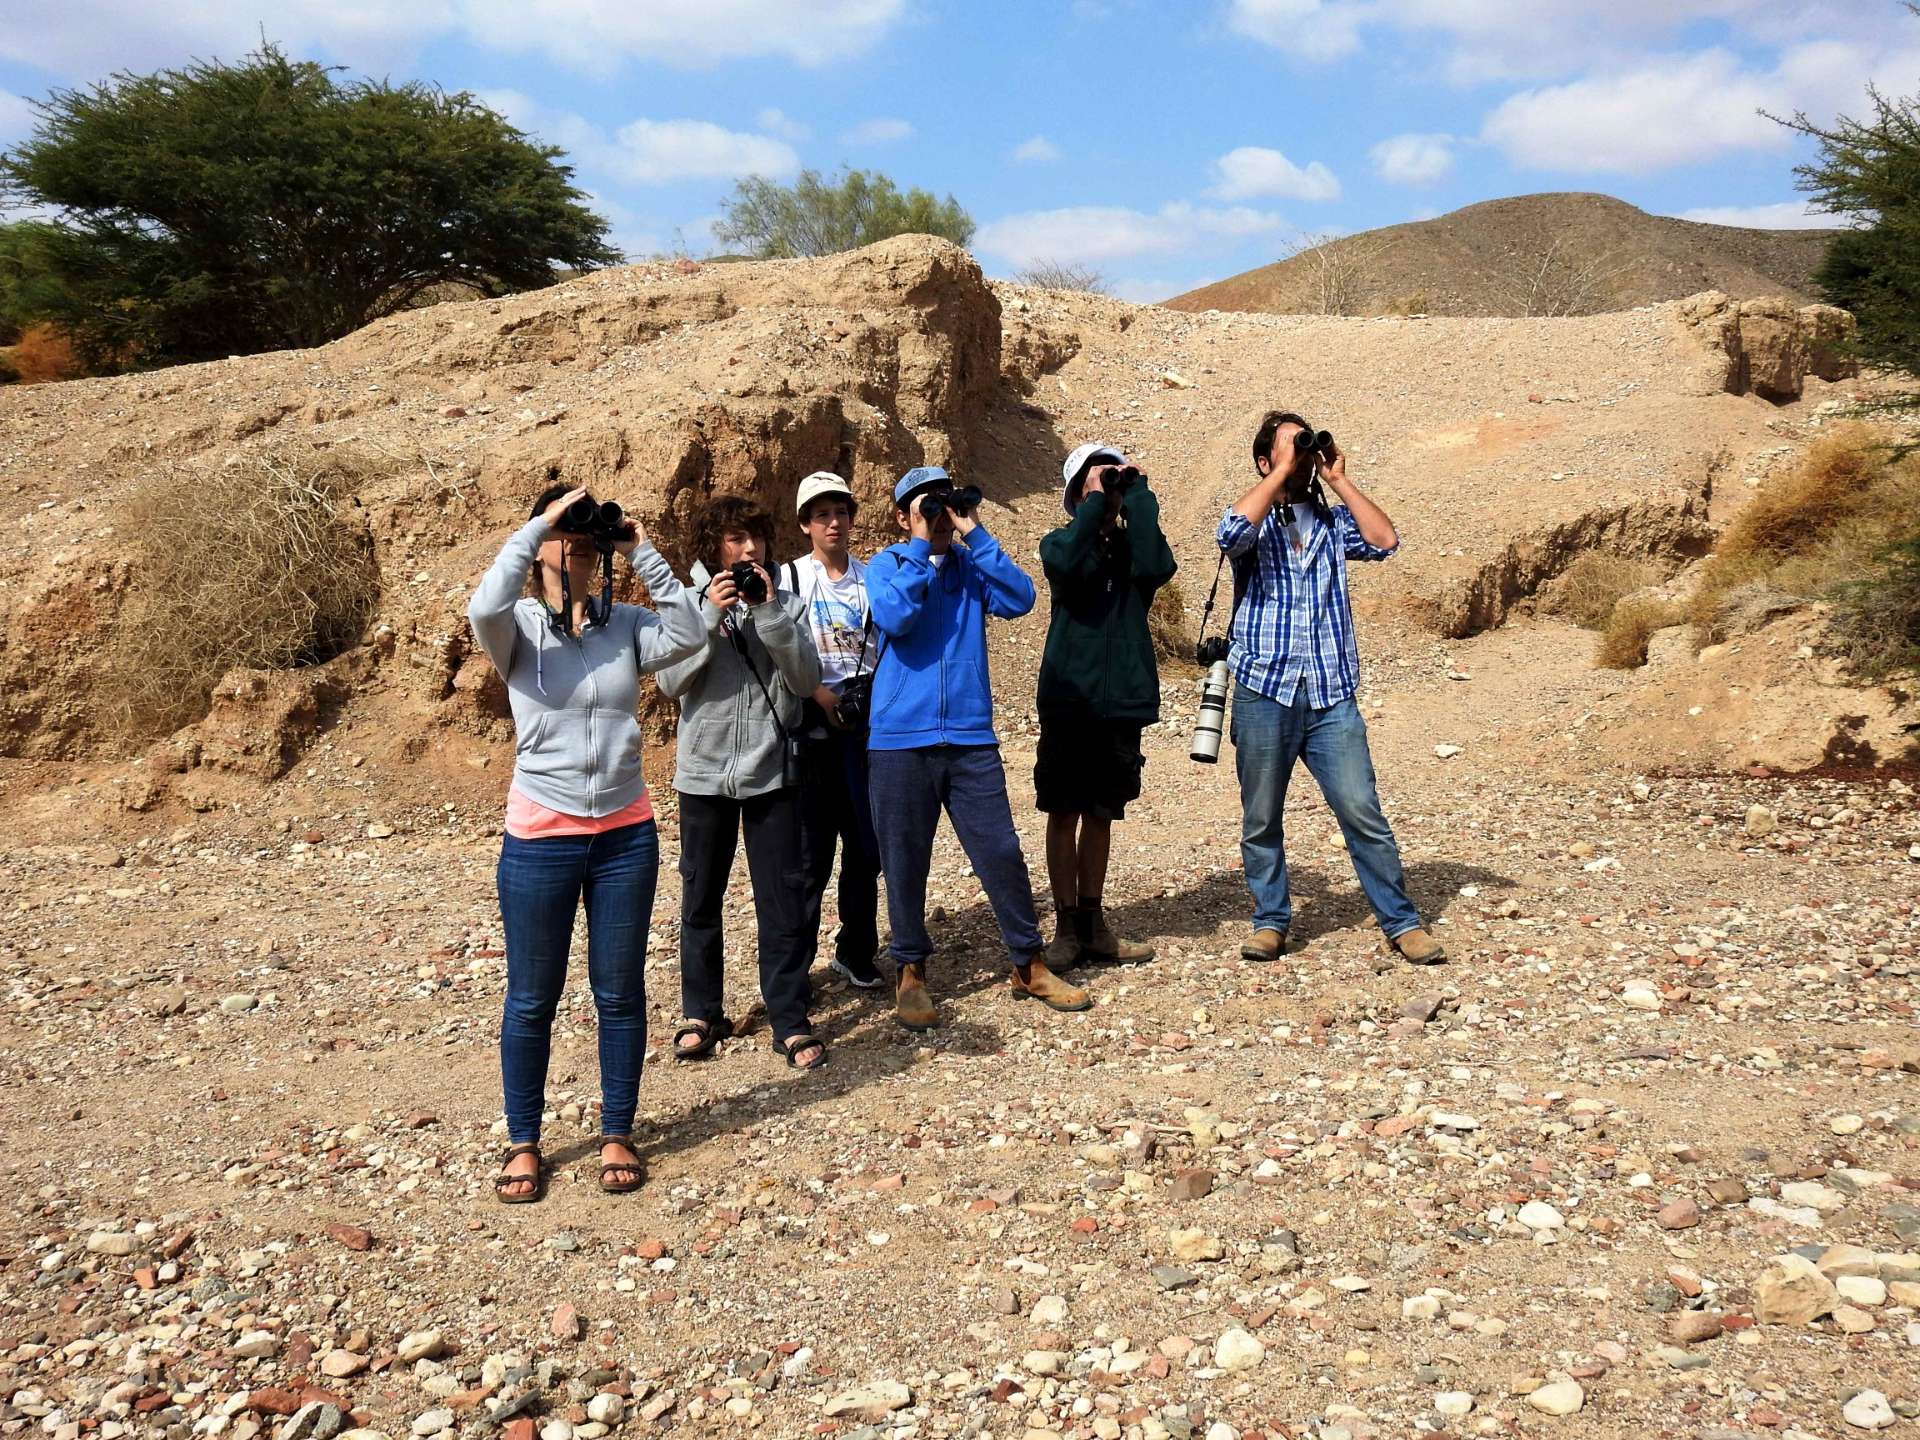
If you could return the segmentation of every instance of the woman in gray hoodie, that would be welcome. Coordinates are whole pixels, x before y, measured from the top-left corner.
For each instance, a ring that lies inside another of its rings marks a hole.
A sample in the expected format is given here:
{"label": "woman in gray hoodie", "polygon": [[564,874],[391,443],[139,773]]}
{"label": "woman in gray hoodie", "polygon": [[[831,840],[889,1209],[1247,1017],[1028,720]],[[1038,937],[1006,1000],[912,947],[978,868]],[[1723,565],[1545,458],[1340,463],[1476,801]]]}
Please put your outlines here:
{"label": "woman in gray hoodie", "polygon": [[[801,597],[776,589],[771,574],[772,519],[745,497],[725,496],[710,500],[696,522],[694,585],[703,591],[704,644],[694,655],[659,672],[659,690],[681,704],[675,787],[680,797],[682,901],[681,968],[685,1022],[674,1037],[676,1058],[707,1056],[732,1030],[724,1016],[722,911],[736,847],[743,830],[758,930],[760,981],[777,1051],[795,1068],[812,1069],[826,1062],[827,1050],[810,1031],[805,914],[806,873],[797,767],[803,724],[801,700],[820,684],[821,668]],[[747,565],[749,595],[734,578],[734,564]]]}
{"label": "woman in gray hoodie", "polygon": [[564,984],[575,914],[583,896],[587,907],[589,980],[596,1007],[602,1090],[601,1186],[612,1194],[638,1189],[642,1175],[632,1133],[645,1040],[644,959],[658,869],[657,834],[642,772],[638,677],[699,650],[706,632],[694,600],[636,524],[629,522],[614,548],[644,581],[655,609],[619,604],[604,608],[592,599],[600,574],[600,554],[593,540],[563,529],[567,510],[588,492],[555,485],[536,500],[530,520],[509,539],[469,602],[468,616],[475,639],[506,683],[516,727],[516,760],[497,879],[507,956],[507,985],[501,1032],[502,1077],[510,1145],[495,1189],[503,1203],[528,1203],[545,1193],[539,1139],[553,1020]]}

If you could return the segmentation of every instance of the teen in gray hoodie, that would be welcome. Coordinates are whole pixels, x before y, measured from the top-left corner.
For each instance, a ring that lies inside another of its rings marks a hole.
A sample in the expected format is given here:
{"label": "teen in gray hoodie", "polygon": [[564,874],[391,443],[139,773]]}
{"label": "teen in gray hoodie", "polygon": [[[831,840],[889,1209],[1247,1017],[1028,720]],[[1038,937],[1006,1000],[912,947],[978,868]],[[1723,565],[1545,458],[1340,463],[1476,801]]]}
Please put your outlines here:
{"label": "teen in gray hoodie", "polygon": [[[644,958],[658,868],[657,836],[642,771],[642,736],[636,717],[640,675],[696,651],[705,634],[695,601],[636,525],[614,547],[647,585],[654,609],[620,603],[603,614],[588,602],[598,587],[600,556],[592,542],[558,528],[569,506],[587,493],[555,485],[535,502],[531,519],[510,538],[470,599],[468,617],[476,641],[507,685],[516,728],[516,761],[497,879],[507,956],[507,984],[501,1031],[502,1076],[510,1146],[495,1190],[506,1204],[540,1199],[544,1172],[538,1146],[553,1019],[563,990],[576,911],[584,895],[587,908],[589,980],[596,1006],[603,1101],[602,1187],[616,1193],[637,1188],[642,1177],[631,1134],[645,1042]],[[539,594],[526,594],[531,572]]]}
{"label": "teen in gray hoodie", "polygon": [[[777,1049],[792,1067],[812,1069],[826,1062],[826,1048],[810,1033],[805,922],[806,872],[798,776],[788,761],[788,739],[798,742],[803,726],[801,699],[820,685],[821,669],[800,597],[775,588],[771,575],[772,520],[744,497],[726,496],[709,501],[696,522],[694,584],[703,594],[704,644],[697,653],[659,672],[660,691],[681,704],[675,785],[680,798],[682,901],[681,968],[685,1022],[674,1037],[676,1057],[706,1056],[732,1030],[724,1015],[722,911],[736,846],[743,830],[757,922],[761,989]],[[765,598],[748,604],[729,571],[740,560],[753,566]]]}

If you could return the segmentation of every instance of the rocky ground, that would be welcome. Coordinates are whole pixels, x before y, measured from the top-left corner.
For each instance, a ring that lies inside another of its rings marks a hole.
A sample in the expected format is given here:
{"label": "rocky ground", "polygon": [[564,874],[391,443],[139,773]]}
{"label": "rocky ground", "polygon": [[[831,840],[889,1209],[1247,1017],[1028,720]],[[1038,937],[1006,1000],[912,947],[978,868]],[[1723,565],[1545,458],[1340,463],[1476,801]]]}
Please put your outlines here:
{"label": "rocky ground", "polygon": [[[504,973],[492,887],[498,802],[429,803],[330,736],[260,801],[149,833],[138,821],[4,851],[4,1169],[9,1217],[0,1246],[0,1432],[116,1436],[539,1435],[548,1440],[616,1433],[1056,1436],[1848,1434],[1920,1414],[1920,1107],[1915,1100],[1920,815],[1904,780],[1547,772],[1474,737],[1473,707],[1511,632],[1438,649],[1381,631],[1367,697],[1388,805],[1451,965],[1415,971],[1383,958],[1325,808],[1303,782],[1291,824],[1303,948],[1270,968],[1235,958],[1244,918],[1230,775],[1185,760],[1189,680],[1169,676],[1169,728],[1152,734],[1148,798],[1120,832],[1110,896],[1123,929],[1159,945],[1152,965],[1092,975],[1096,1009],[1064,1017],[1009,1002],[984,901],[947,840],[936,865],[942,1030],[920,1038],[894,1028],[883,1004],[816,975],[834,1063],[816,1076],[785,1071],[761,1031],[699,1066],[673,1063],[677,888],[667,870],[652,940],[653,1050],[641,1093],[647,1186],[615,1200],[593,1185],[596,1073],[590,1000],[576,983],[560,1017],[547,1132],[558,1171],[543,1205],[502,1209],[488,1187],[500,1144],[495,1033]],[[1532,637],[1543,714],[1570,725],[1587,703],[1579,637],[1545,627]],[[51,765],[11,762],[7,785],[87,805]],[[1032,755],[1025,712],[1003,711],[1016,795]],[[747,895],[740,893],[734,1009],[751,996]]]}

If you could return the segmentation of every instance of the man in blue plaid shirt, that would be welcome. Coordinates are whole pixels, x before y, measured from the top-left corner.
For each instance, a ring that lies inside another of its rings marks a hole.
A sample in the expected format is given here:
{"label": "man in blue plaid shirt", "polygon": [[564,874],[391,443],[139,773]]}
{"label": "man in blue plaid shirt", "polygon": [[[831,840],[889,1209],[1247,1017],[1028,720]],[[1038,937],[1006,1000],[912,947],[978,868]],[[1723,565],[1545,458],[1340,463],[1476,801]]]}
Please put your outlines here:
{"label": "man in blue plaid shirt", "polygon": [[[1386,560],[1400,540],[1388,516],[1350,480],[1338,445],[1313,449],[1313,433],[1299,415],[1275,411],[1265,417],[1252,445],[1258,480],[1221,519],[1217,542],[1234,563],[1236,602],[1228,658],[1236,681],[1231,727],[1243,808],[1242,859],[1254,904],[1253,931],[1240,952],[1248,960],[1273,961],[1285,952],[1292,915],[1283,833],[1284,804],[1294,764],[1303,759],[1336,816],[1364,893],[1390,946],[1414,964],[1439,964],[1447,958],[1408,898],[1398,846],[1380,805],[1365,724],[1357,708],[1358,658],[1345,572],[1348,560]],[[1322,479],[1341,503],[1327,504]]]}

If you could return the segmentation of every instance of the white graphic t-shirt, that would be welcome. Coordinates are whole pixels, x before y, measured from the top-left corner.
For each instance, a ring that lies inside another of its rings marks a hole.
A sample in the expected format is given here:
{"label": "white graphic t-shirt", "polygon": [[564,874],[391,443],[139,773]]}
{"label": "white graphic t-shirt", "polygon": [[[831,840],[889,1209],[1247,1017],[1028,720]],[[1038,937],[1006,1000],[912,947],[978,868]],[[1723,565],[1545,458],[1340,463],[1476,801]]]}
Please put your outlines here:
{"label": "white graphic t-shirt", "polygon": [[817,558],[810,554],[795,561],[793,570],[798,592],[807,603],[813,638],[821,662],[823,683],[836,691],[859,670],[871,672],[877,663],[876,634],[867,638],[865,660],[861,660],[862,641],[868,618],[864,564],[850,556],[848,571],[835,581]]}

